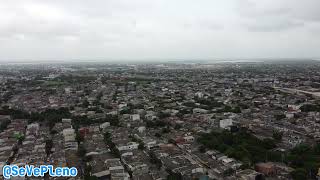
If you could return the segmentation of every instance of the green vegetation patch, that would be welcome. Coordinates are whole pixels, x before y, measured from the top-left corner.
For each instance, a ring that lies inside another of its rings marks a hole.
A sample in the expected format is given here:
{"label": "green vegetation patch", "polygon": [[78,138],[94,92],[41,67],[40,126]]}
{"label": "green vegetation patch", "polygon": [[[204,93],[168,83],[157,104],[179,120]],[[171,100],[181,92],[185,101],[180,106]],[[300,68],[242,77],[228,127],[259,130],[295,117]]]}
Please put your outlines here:
{"label": "green vegetation patch", "polygon": [[233,133],[226,131],[221,132],[213,131],[207,134],[201,134],[198,140],[203,146],[209,149],[215,149],[227,155],[236,159],[240,160],[250,166],[252,163],[261,162],[267,160],[277,160],[271,150],[276,147],[274,139],[267,139],[261,140],[251,134],[244,129],[240,129],[240,132]]}

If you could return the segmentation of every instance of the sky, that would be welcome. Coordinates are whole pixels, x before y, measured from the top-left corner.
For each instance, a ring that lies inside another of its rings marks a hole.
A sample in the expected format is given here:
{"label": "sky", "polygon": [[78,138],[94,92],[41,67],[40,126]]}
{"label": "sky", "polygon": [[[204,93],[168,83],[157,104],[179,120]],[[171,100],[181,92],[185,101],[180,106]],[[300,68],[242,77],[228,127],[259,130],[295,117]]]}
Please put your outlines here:
{"label": "sky", "polygon": [[127,60],[145,60],[149,61],[162,60],[196,60],[247,59],[264,58],[268,59],[287,58],[311,58],[316,59],[320,58],[320,0],[314,0],[163,0],[12,0],[0,0],[0,61],[25,61],[32,60],[36,61],[59,60],[65,61],[72,60],[112,60],[116,61]]}

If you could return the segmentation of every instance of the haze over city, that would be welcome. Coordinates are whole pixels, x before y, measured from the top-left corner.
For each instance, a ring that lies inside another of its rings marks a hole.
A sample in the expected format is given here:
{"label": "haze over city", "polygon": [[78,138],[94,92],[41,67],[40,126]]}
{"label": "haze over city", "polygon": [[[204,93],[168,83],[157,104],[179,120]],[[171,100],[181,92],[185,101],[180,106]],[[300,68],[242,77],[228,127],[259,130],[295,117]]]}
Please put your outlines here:
{"label": "haze over city", "polygon": [[0,180],[222,180],[320,180],[320,0],[114,0],[0,0]]}

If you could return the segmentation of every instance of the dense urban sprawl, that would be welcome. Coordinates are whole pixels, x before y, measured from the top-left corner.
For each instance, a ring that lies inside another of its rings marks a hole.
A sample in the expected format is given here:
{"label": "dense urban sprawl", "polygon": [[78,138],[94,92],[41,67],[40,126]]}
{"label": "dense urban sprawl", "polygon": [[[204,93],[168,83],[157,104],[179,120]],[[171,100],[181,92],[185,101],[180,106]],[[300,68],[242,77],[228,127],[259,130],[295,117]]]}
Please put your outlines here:
{"label": "dense urban sprawl", "polygon": [[[69,64],[8,64],[0,66],[0,99],[1,103],[0,114],[0,168],[9,163],[20,166],[49,164],[57,167],[61,166],[76,167],[79,173],[75,179],[111,179],[158,180],[162,179],[177,180],[197,179],[201,180],[210,179],[314,179],[319,178],[320,158],[320,63],[311,61],[300,62],[232,63],[198,64],[194,63],[138,64],[91,64],[87,63]],[[26,179],[62,179],[64,178],[44,176],[35,178],[26,176]]]}

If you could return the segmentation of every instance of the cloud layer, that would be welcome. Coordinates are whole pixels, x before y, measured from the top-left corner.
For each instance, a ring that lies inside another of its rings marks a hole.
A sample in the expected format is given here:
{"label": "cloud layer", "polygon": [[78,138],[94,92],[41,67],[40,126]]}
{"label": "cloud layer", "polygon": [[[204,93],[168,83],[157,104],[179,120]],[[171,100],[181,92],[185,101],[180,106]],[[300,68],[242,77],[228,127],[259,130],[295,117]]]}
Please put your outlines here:
{"label": "cloud layer", "polygon": [[71,59],[94,60],[145,60],[168,59],[200,59],[243,58],[320,58],[320,35],[320,0],[240,0],[227,0],[223,1],[201,0],[197,1],[191,0],[97,0],[90,1],[84,0],[0,0],[0,60],[4,61],[15,60],[67,60]]}

